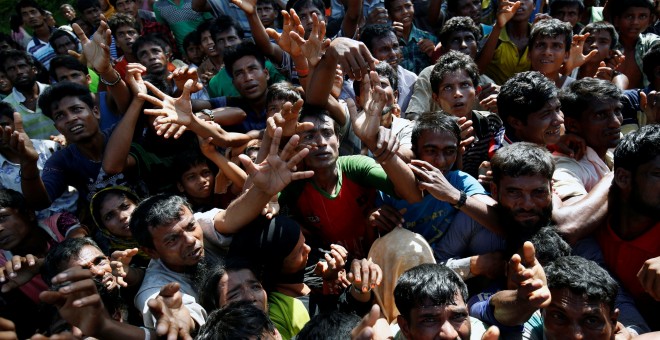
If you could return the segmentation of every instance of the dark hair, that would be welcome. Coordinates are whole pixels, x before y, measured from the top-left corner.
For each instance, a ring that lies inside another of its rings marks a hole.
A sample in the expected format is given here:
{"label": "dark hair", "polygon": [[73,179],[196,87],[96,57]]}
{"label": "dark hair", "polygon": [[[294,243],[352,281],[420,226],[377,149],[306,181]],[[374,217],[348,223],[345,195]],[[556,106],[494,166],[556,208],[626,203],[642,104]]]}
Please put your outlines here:
{"label": "dark hair", "polygon": [[612,9],[613,17],[620,17],[624,12],[630,8],[634,7],[638,7],[645,8],[649,9],[652,16],[654,13],[654,2],[651,0],[623,0],[621,1],[614,1],[613,3],[614,5]]}
{"label": "dark hair", "polygon": [[33,0],[20,0],[15,6],[15,8],[17,15],[21,15],[21,9],[31,7],[37,9],[41,14],[45,16],[45,9],[35,1]]}
{"label": "dark hair", "polygon": [[526,123],[528,116],[532,113],[542,109],[549,101],[557,97],[557,88],[553,82],[537,71],[527,71],[515,74],[502,85],[497,100],[498,113],[507,128],[508,128],[507,118],[510,116]]}
{"label": "dark hair", "polygon": [[200,286],[201,290],[199,294],[199,301],[203,308],[207,311],[215,310],[223,306],[218,306],[219,298],[219,283],[223,276],[231,272],[236,272],[240,270],[246,269],[252,272],[258,280],[259,278],[252,262],[247,259],[234,257],[235,258],[228,258],[224,264],[219,264],[209,271],[207,273]]}
{"label": "dark hair", "polygon": [[75,33],[62,29],[54,29],[49,38],[49,43],[55,50],[55,41],[63,36],[67,37],[73,44],[78,44],[79,42],[77,38],[74,34]]}
{"label": "dark hair", "polygon": [[341,127],[338,122],[334,120],[326,108],[319,106],[308,104],[304,104],[299,117],[299,121],[306,118],[312,118],[317,120],[321,123],[324,119],[324,117],[328,117],[333,123],[334,132],[340,142],[342,138],[341,131]]}
{"label": "dark hair", "polygon": [[265,332],[274,333],[275,328],[272,322],[266,314],[255,306],[252,301],[238,301],[229,304],[223,308],[210,313],[205,323],[200,329],[196,339],[201,340],[213,339],[222,340],[247,339],[253,337],[261,337]]}
{"label": "dark hair", "polygon": [[[25,217],[29,217],[33,212],[28,206],[22,193],[11,189],[3,188],[0,191],[0,208],[12,208],[17,210],[19,214]],[[12,114],[13,116],[13,109]]]}
{"label": "dark hair", "polygon": [[186,200],[180,196],[171,194],[158,194],[144,200],[136,207],[131,216],[129,223],[129,227],[134,238],[140,246],[147,248],[154,249],[154,244],[150,229],[158,228],[164,226],[168,226],[181,220],[184,212],[184,207],[192,212],[192,208]]}
{"label": "dark hair", "polygon": [[458,17],[453,17],[446,21],[438,35],[439,41],[441,42],[441,46],[449,46],[450,39],[455,33],[464,31],[472,33],[476,41],[479,42],[481,39],[482,35],[480,27],[476,24],[472,18],[463,16],[456,16]]}
{"label": "dark hair", "polygon": [[[384,6],[386,10],[390,11],[391,9],[391,5],[394,0],[385,0],[384,2]],[[406,0],[409,1],[412,3],[412,0]]]}
{"label": "dark hair", "polygon": [[625,135],[618,145],[614,152],[614,169],[621,168],[627,169],[634,175],[638,167],[656,158],[660,153],[660,125],[656,124],[651,124],[643,127],[638,130]]}
{"label": "dark hair", "polygon": [[479,85],[479,73],[478,68],[474,61],[467,54],[452,50],[443,55],[434,66],[430,76],[431,90],[432,88],[433,93],[438,93],[440,85],[444,79],[449,73],[465,71],[472,81],[475,88]]}
{"label": "dark hair", "polygon": [[618,41],[619,37],[618,33],[616,29],[611,23],[604,21],[600,21],[598,22],[594,22],[590,23],[583,28],[579,34],[583,35],[586,33],[592,34],[598,31],[604,31],[610,34],[611,39],[610,50],[615,49]]}
{"label": "dark hair", "polygon": [[[233,28],[237,34],[238,38],[242,40],[244,37],[245,33],[243,29],[232,17],[225,15],[221,15],[216,18],[212,23],[209,28],[211,35],[213,40],[216,40],[217,35],[228,31]],[[201,33],[203,31],[197,30]]]}
{"label": "dark hair", "polygon": [[13,107],[8,103],[3,101],[0,101],[0,117],[8,117],[13,123],[14,119],[13,113],[15,112],[15,111]]}
{"label": "dark hair", "polygon": [[318,314],[313,317],[307,322],[302,330],[297,334],[296,338],[300,340],[331,339],[350,339],[352,330],[361,320],[361,318],[355,314],[338,311],[329,312]]}
{"label": "dark hair", "polygon": [[444,265],[440,264],[421,264],[406,271],[398,278],[394,292],[394,296],[396,307],[404,318],[409,321],[411,316],[412,309],[420,306],[428,300],[434,305],[439,306],[456,303],[455,298],[459,292],[461,298],[466,302],[468,295],[467,286],[455,272]]}
{"label": "dark hair", "polygon": [[210,34],[211,26],[213,26],[215,24],[214,20],[212,20],[208,19],[210,20],[205,20],[200,24],[199,24],[195,30],[201,37],[202,32],[209,31]]}
{"label": "dark hair", "polygon": [[186,35],[183,41],[182,45],[184,49],[187,49],[190,45],[194,44],[195,45],[200,45],[201,43],[201,38],[197,31],[193,31]]}
{"label": "dark hair", "polygon": [[12,39],[9,35],[3,32],[0,32],[0,42],[5,42],[13,49],[22,49],[17,42]]}
{"label": "dark hair", "polygon": [[185,172],[198,165],[207,165],[211,171],[215,174],[217,174],[218,170],[217,166],[207,158],[200,152],[195,150],[190,152],[178,154],[174,157],[172,164],[171,170],[173,175],[177,182],[182,182],[182,177]]}
{"label": "dark hair", "polygon": [[[398,77],[397,73],[388,63],[384,62],[379,62],[381,63],[376,64],[376,68],[373,70],[381,77],[387,78],[393,91],[398,91]],[[353,83],[353,89],[356,96],[360,96],[361,92],[361,81],[355,80]]]}
{"label": "dark hair", "polygon": [[615,85],[611,82],[596,78],[586,77],[575,81],[566,88],[562,89],[559,93],[559,98],[561,102],[562,110],[565,116],[579,119],[586,110],[596,102],[600,102],[608,100],[614,100],[619,101],[622,95],[622,91]]}
{"label": "dark hair", "polygon": [[0,52],[0,67],[2,71],[6,72],[5,66],[4,66],[7,61],[12,60],[21,60],[21,59],[25,60],[28,66],[36,66],[33,57],[25,51],[19,50],[13,49],[15,50],[7,50]]}
{"label": "dark hair", "polygon": [[580,14],[584,12],[585,6],[583,0],[552,0],[549,4],[549,14],[554,17],[555,12],[561,8],[571,6],[577,6],[578,8],[578,14]]}
{"label": "dark hair", "polygon": [[572,28],[570,24],[554,18],[541,20],[533,25],[530,35],[528,45],[530,49],[534,46],[535,42],[541,38],[556,38],[563,35],[564,37],[565,51],[569,51],[572,43],[573,35]]}
{"label": "dark hair", "polygon": [[269,86],[267,91],[266,102],[268,104],[272,102],[277,100],[281,100],[293,103],[302,98],[300,94],[296,89],[294,85],[286,81],[282,82],[275,83]]}
{"label": "dark hair", "polygon": [[102,9],[98,0],[77,0],[76,4],[75,9],[81,13],[90,8],[97,8]]}
{"label": "dark hair", "polygon": [[225,69],[229,76],[229,77],[233,79],[233,66],[235,62],[242,58],[246,56],[253,56],[259,63],[264,70],[266,68],[265,63],[266,60],[264,56],[252,41],[245,40],[238,45],[234,46],[224,49],[224,53],[223,60],[225,65]]}
{"label": "dark hair", "polygon": [[450,115],[441,110],[434,112],[426,112],[421,114],[415,123],[411,135],[411,140],[413,152],[417,154],[419,138],[421,137],[422,133],[426,131],[439,132],[448,132],[456,138],[457,144],[461,142],[460,132],[460,128],[457,122],[457,118]]}
{"label": "dark hair", "polygon": [[108,25],[111,30],[113,37],[117,38],[116,37],[116,33],[119,28],[123,26],[127,26],[132,28],[136,30],[139,34],[141,30],[140,25],[136,19],[132,16],[126,13],[115,13],[108,21]]}
{"label": "dark hair", "polygon": [[130,189],[125,187],[119,186],[113,186],[100,190],[92,196],[89,207],[92,218],[96,225],[100,228],[105,228],[105,224],[103,221],[101,214],[101,207],[108,197],[115,196],[131,200],[137,205],[140,201],[138,196]]}
{"label": "dark hair", "polygon": [[132,46],[132,53],[137,59],[138,51],[143,45],[150,44],[156,45],[162,48],[164,53],[168,53],[168,51],[171,51],[171,46],[163,39],[161,34],[155,33],[151,33],[140,37],[136,40]]}
{"label": "dark hair", "polygon": [[374,47],[373,45],[373,40],[376,39],[384,38],[390,35],[394,35],[394,31],[390,25],[380,24],[368,24],[362,28],[359,38],[361,42],[363,42],[368,49],[372,52]]}
{"label": "dark hair", "polygon": [[[447,0],[447,11],[452,14],[457,12],[459,10],[458,6],[459,2],[459,0]],[[480,4],[482,1],[483,0],[479,0]],[[471,2],[474,0],[470,0]]]}
{"label": "dark hair", "polygon": [[617,294],[619,285],[610,275],[607,271],[594,262],[579,256],[565,256],[557,259],[545,267],[545,271],[547,279],[547,284],[549,289],[562,289],[566,288],[572,293],[584,297],[589,301],[602,303],[610,308],[610,313],[614,311],[615,307],[615,301]]}
{"label": "dark hair", "polygon": [[[108,0],[110,4],[114,7],[116,7],[117,0]],[[126,1],[132,2],[136,2],[136,0],[128,0]]]}
{"label": "dark hair", "polygon": [[56,71],[59,68],[64,68],[72,70],[76,70],[82,72],[86,75],[88,75],[89,71],[87,67],[74,57],[69,55],[58,55],[51,60],[50,65],[49,73],[51,78],[58,82]]}
{"label": "dark hair", "polygon": [[53,110],[52,109],[53,104],[59,103],[60,100],[66,97],[76,97],[86,104],[91,110],[96,106],[94,100],[88,87],[82,85],[77,83],[67,82],[59,82],[46,89],[39,97],[38,104],[44,115],[52,119]]}
{"label": "dark hair", "polygon": [[534,245],[536,258],[542,266],[546,266],[549,263],[559,258],[571,255],[572,250],[569,244],[557,233],[557,229],[554,227],[542,227],[528,240]]}
{"label": "dark hair", "polygon": [[[286,11],[290,11],[290,9],[294,9],[296,12],[300,12],[303,8],[314,7],[318,9],[322,16],[325,16],[325,3],[321,0],[293,0],[287,2],[286,7]],[[320,20],[323,18],[319,18]]]}
{"label": "dark hair", "polygon": [[493,183],[498,186],[501,179],[505,176],[516,178],[523,176],[529,176],[540,175],[551,182],[555,167],[555,163],[553,158],[549,151],[544,147],[528,142],[518,142],[498,149],[491,161]]}
{"label": "dark hair", "polygon": [[91,246],[100,249],[96,242],[86,236],[81,238],[72,238],[66,239],[52,247],[48,252],[45,258],[41,271],[42,278],[49,287],[52,286],[51,279],[61,272],[67,269],[69,261],[73,258],[77,258],[82,248],[86,246]]}
{"label": "dark hair", "polygon": [[656,75],[655,70],[660,64],[660,43],[655,43],[642,58],[643,64],[643,72],[651,84],[653,84],[655,78],[660,77]]}

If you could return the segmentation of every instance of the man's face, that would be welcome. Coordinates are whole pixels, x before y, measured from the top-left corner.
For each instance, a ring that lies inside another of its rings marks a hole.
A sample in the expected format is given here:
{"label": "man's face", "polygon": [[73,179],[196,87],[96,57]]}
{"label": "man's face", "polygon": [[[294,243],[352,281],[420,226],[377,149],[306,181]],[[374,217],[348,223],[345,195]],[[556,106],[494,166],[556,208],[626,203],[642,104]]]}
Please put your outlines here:
{"label": "man's face", "polygon": [[67,142],[73,144],[87,140],[95,136],[99,131],[99,121],[100,117],[97,107],[91,108],[77,97],[73,96],[69,96],[51,104],[52,113],[52,117],[56,129],[66,138]]}
{"label": "man's face", "polygon": [[218,287],[219,299],[218,303],[220,308],[232,302],[245,301],[252,301],[257,308],[267,313],[268,309],[266,292],[261,284],[254,275],[252,271],[248,269],[241,269],[236,271],[230,271],[224,274],[220,280]]}
{"label": "man's face", "polygon": [[458,31],[453,33],[449,38],[448,46],[444,47],[447,51],[452,50],[458,51],[470,56],[474,61],[477,55],[478,47],[477,41],[474,35],[471,31]]}
{"label": "man's face", "polygon": [[0,71],[0,92],[3,93],[7,93],[12,90],[12,86],[11,82],[7,76],[3,71]]}
{"label": "man's face", "polygon": [[73,38],[65,35],[64,35],[54,40],[52,47],[57,55],[68,55],[68,50],[78,51],[77,46]]}
{"label": "man's face", "polygon": [[196,164],[189,169],[181,176],[180,180],[177,184],[178,189],[192,199],[203,200],[207,199],[211,196],[214,185],[214,175],[207,164]]}
{"label": "man's face", "polygon": [[226,48],[238,45],[241,43],[241,39],[239,38],[238,34],[232,26],[230,29],[223,32],[217,33],[214,38],[215,40],[215,44],[219,54],[222,54]]}
{"label": "man's face", "polygon": [[112,268],[110,264],[110,261],[106,255],[98,248],[90,245],[84,245],[77,255],[70,258],[68,268],[79,266],[85,269],[89,269],[94,276],[94,280],[102,284],[109,291],[119,286],[116,278],[112,273]]}
{"label": "man's face", "polygon": [[257,2],[257,12],[258,16],[264,27],[268,28],[273,26],[276,16],[277,18],[277,13],[274,8],[272,3],[263,3]]}
{"label": "man's face", "polygon": [[29,234],[32,230],[31,224],[28,218],[19,213],[18,209],[12,208],[0,208],[0,249],[10,250],[10,251],[20,244]]}
{"label": "man's face", "polygon": [[130,15],[134,17],[137,17],[138,13],[138,7],[135,1],[133,0],[117,0],[116,2],[115,9],[120,13],[125,13]]}
{"label": "man's face", "polygon": [[529,19],[531,16],[535,8],[535,1],[533,0],[521,0],[520,2],[521,4],[513,18],[511,20],[515,22],[525,21],[529,21]]}
{"label": "man's face", "polygon": [[153,258],[158,258],[170,269],[178,272],[182,272],[189,268],[195,267],[204,256],[203,236],[201,227],[190,210],[186,207],[182,205],[181,210],[182,215],[180,220],[169,225],[163,225],[149,229],[153,240],[154,245],[153,249],[146,248],[145,251]]}
{"label": "man's face", "polygon": [[462,339],[470,339],[471,331],[471,325],[467,307],[460,294],[457,294],[454,305],[450,305],[434,306],[431,300],[427,300],[420,306],[413,308],[410,313],[410,320],[407,320],[400,315],[397,320],[406,338],[410,340],[445,339],[449,340]]}
{"label": "man's face", "polygon": [[549,306],[542,310],[545,337],[547,340],[564,339],[577,339],[610,340],[614,339],[616,322],[619,311],[611,311],[609,306],[601,302],[589,301],[582,296],[571,292],[567,287],[561,289],[550,289],[552,300]]}
{"label": "man's face", "polygon": [[467,117],[470,113],[474,105],[476,94],[475,88],[472,80],[464,69],[446,74],[442,80],[436,93],[433,93],[432,97],[437,104],[441,106],[442,110],[455,117]]}
{"label": "man's face", "polygon": [[316,117],[307,117],[303,116],[302,121],[314,123],[314,128],[310,130],[300,133],[300,147],[305,147],[310,150],[309,154],[303,160],[306,167],[311,170],[316,169],[324,169],[334,167],[339,156],[339,141],[334,129],[334,121],[328,115],[322,115],[320,120]]}
{"label": "man's face", "polygon": [[623,118],[621,113],[622,105],[619,100],[611,99],[609,100],[599,100],[593,101],[581,115],[579,120],[571,119],[567,119],[566,125],[568,130],[574,132],[585,139],[587,145],[597,151],[605,151],[610,148],[615,148],[619,143],[621,136],[621,126]]}
{"label": "man's face", "polygon": [[186,56],[189,62],[195,64],[195,65],[199,65],[203,62],[204,54],[201,49],[200,45],[195,44],[191,43],[186,48]]}
{"label": "man's face", "polygon": [[216,49],[216,45],[213,39],[209,30],[208,30],[201,33],[201,41],[200,46],[202,50],[207,56],[212,57],[216,57],[220,54],[219,53],[218,49]]}
{"label": "man's face", "polygon": [[137,57],[140,63],[146,67],[148,74],[153,74],[159,76],[164,75],[167,71],[168,60],[168,56],[165,52],[162,47],[156,44],[152,43],[146,43],[141,45],[137,52]]}
{"label": "man's face", "polygon": [[82,17],[87,23],[93,27],[98,27],[102,19],[101,15],[102,13],[100,7],[90,7],[82,12]]}
{"label": "man's face", "polygon": [[453,16],[466,16],[471,18],[475,23],[475,24],[479,25],[481,21],[481,10],[482,0],[457,0],[457,11]]}
{"label": "man's face", "polygon": [[575,4],[576,5],[567,5],[559,8],[555,11],[553,11],[552,16],[557,19],[561,21],[569,23],[574,28],[580,18],[579,5]]}
{"label": "man's face", "polygon": [[632,202],[631,206],[641,214],[652,217],[659,221],[660,217],[660,156],[658,156],[651,161],[641,165],[637,169],[633,178],[631,198]]}
{"label": "man's face", "polygon": [[531,63],[531,71],[537,71],[547,76],[551,76],[556,74],[560,71],[562,64],[568,59],[568,52],[566,51],[565,38],[564,34],[554,37],[538,37],[529,50],[528,57]]}
{"label": "man's face", "polygon": [[449,131],[437,132],[428,130],[423,132],[418,139],[417,146],[416,155],[418,159],[425,161],[429,163],[440,170],[445,174],[450,171],[458,156],[458,141]]}
{"label": "man's face", "polygon": [[45,18],[41,12],[37,8],[31,7],[24,7],[20,9],[20,13],[22,18],[23,23],[34,29],[35,28],[43,26],[45,23]]}
{"label": "man's face", "polygon": [[56,79],[57,82],[61,82],[66,81],[80,84],[84,86],[88,86],[90,81],[90,76],[85,74],[80,71],[63,67],[59,67],[55,69]]}
{"label": "man's face", "polygon": [[35,85],[36,81],[36,68],[28,64],[26,60],[22,58],[17,59],[7,59],[4,64],[5,71],[7,75],[13,86],[20,90],[30,90]]}
{"label": "man's face", "polygon": [[583,49],[583,54],[587,54],[593,50],[597,50],[598,53],[595,59],[597,61],[602,61],[611,56],[610,55],[612,39],[611,35],[608,31],[604,30],[598,30],[590,32],[589,36],[585,41]]}
{"label": "man's face", "polygon": [[559,140],[561,136],[561,131],[564,120],[560,102],[556,97],[549,100],[543,108],[528,115],[526,124],[517,120],[514,127],[515,133],[522,141],[526,141],[542,145],[549,145],[556,144]]}
{"label": "man's face", "polygon": [[76,13],[73,7],[69,6],[65,6],[61,8],[61,12],[68,22],[70,22],[76,17]]}
{"label": "man's face", "polygon": [[233,83],[236,88],[242,97],[251,100],[258,100],[265,96],[268,84],[269,75],[268,70],[264,68],[254,56],[248,55],[237,60],[233,65]]}
{"label": "man's face", "polygon": [[396,70],[400,59],[402,56],[400,46],[394,32],[391,32],[386,36],[378,38],[374,38],[371,45],[373,49],[372,52],[373,56],[377,59],[388,63]]}
{"label": "man's face", "polygon": [[393,0],[390,5],[390,9],[388,11],[391,20],[397,22],[401,22],[404,27],[409,27],[413,24],[414,14],[414,6],[410,0]]}
{"label": "man's face", "polygon": [[322,11],[308,2],[308,5],[302,8],[298,13],[301,23],[304,28],[305,39],[308,39],[311,32],[313,28],[313,14],[316,14],[320,22],[325,22],[325,17]]}
{"label": "man's face", "polygon": [[130,217],[137,204],[123,195],[109,194],[104,200],[100,206],[99,213],[101,219],[100,223],[112,234],[121,238],[131,238],[132,234],[129,227]]}
{"label": "man's face", "polygon": [[630,7],[618,16],[616,16],[614,22],[619,32],[620,38],[625,38],[630,40],[635,39],[649,26],[651,18],[651,13],[650,9],[642,7]]}
{"label": "man's face", "polygon": [[516,224],[510,227],[518,230],[537,230],[541,227],[545,226],[550,220],[552,209],[552,197],[551,184],[549,180],[540,175],[530,175],[517,177],[503,176],[497,185],[491,183],[491,190],[493,198],[497,200],[504,219]]}
{"label": "man's face", "polygon": [[132,55],[132,47],[135,42],[139,36],[139,32],[133,27],[126,25],[118,27],[115,33],[115,37],[116,45],[126,54]]}
{"label": "man's face", "polygon": [[305,239],[301,231],[298,241],[296,245],[289,255],[284,259],[282,267],[282,274],[293,274],[305,269],[305,268],[311,248],[305,243]]}

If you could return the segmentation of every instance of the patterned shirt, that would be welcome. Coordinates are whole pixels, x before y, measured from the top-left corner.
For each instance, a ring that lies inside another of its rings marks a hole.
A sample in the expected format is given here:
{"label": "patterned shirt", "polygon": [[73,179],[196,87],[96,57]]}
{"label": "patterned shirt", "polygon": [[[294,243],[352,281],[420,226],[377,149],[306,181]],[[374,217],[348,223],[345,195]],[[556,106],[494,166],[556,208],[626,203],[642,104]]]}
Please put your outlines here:
{"label": "patterned shirt", "polygon": [[178,5],[173,3],[172,0],[161,0],[154,3],[154,13],[158,22],[168,25],[176,40],[179,50],[183,53],[183,41],[185,37],[196,29],[198,25],[202,23],[205,19],[209,19],[211,16],[207,14],[203,14],[201,15],[192,9],[192,0],[181,0]]}
{"label": "patterned shirt", "polygon": [[[31,110],[24,106],[23,103],[26,99],[16,88],[12,88],[12,93],[2,101],[9,103],[17,112],[21,114],[25,131],[30,138],[37,139],[48,140],[53,135],[59,135],[59,132],[55,129],[53,120],[41,113],[41,109],[37,106],[36,111]],[[40,95],[49,85],[39,83],[37,83]]]}
{"label": "patterned shirt", "polygon": [[[176,45],[176,41],[169,28],[165,25],[157,22],[152,12],[148,12],[152,14],[153,19],[147,19],[141,15],[140,16],[141,26],[142,24],[141,36],[143,36],[154,33],[160,34],[173,49]],[[178,50],[174,49],[175,57],[178,57]]]}
{"label": "patterned shirt", "polygon": [[426,67],[432,64],[431,58],[419,49],[418,42],[424,39],[430,40],[435,44],[439,43],[437,37],[430,33],[419,29],[413,24],[409,37],[407,42],[399,38],[400,42],[403,58],[400,64],[403,67],[408,70],[418,74]]}
{"label": "patterned shirt", "polygon": [[28,53],[35,57],[46,69],[49,69],[50,62],[56,55],[54,50],[48,42],[42,41],[35,36],[28,44],[26,49]]}
{"label": "patterned shirt", "polygon": [[246,15],[244,11],[234,4],[229,0],[207,0],[208,3],[212,10],[213,16],[216,17],[223,15],[231,16],[234,22],[238,23],[245,33],[246,37],[252,37],[251,29]]}

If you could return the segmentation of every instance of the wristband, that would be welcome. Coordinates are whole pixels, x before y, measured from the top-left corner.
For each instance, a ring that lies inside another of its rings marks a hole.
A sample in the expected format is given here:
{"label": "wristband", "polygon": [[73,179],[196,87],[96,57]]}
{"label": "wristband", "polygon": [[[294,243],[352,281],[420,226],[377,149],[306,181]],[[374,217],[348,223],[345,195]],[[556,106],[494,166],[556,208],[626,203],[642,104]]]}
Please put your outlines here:
{"label": "wristband", "polygon": [[212,110],[207,109],[203,109],[202,111],[201,109],[201,113],[209,117],[210,119],[210,121],[214,121],[214,114]]}
{"label": "wristband", "polygon": [[309,73],[309,69],[300,69],[302,70],[297,70],[297,74],[299,78],[303,78],[307,77]]}
{"label": "wristband", "polygon": [[458,201],[455,205],[453,205],[454,208],[460,210],[460,208],[464,206],[466,202],[467,198],[467,197],[466,193],[462,190],[460,190],[460,197]]}
{"label": "wristband", "polygon": [[121,77],[119,73],[115,70],[113,69],[114,72],[117,78],[114,82],[109,82],[106,80],[101,76],[99,76],[99,80],[104,84],[107,86],[113,86],[117,84],[121,79]]}

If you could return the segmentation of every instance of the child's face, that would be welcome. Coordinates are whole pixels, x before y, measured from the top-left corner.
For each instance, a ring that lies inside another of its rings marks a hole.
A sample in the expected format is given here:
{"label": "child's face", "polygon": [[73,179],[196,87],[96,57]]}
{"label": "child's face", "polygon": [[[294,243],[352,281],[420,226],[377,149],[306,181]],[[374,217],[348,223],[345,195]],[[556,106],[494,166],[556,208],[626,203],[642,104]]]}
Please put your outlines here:
{"label": "child's face", "polygon": [[274,8],[272,3],[267,3],[257,2],[257,13],[262,23],[265,28],[272,28],[274,24],[275,19],[277,15],[277,13]]}
{"label": "child's face", "polygon": [[576,3],[575,5],[569,5],[558,8],[556,11],[553,11],[552,16],[555,18],[564,22],[568,22],[571,26],[571,27],[575,27],[580,17],[579,7]]}
{"label": "child's face", "polygon": [[650,9],[641,7],[629,7],[619,16],[615,18],[615,25],[618,29],[620,38],[637,39],[640,33],[646,30],[650,23],[651,17],[651,13]]}
{"label": "child's face", "polygon": [[458,51],[470,56],[474,60],[476,59],[478,47],[477,40],[474,35],[471,31],[458,31],[451,34],[447,48],[447,50],[453,50]]}
{"label": "child's face", "polygon": [[472,80],[466,70],[459,70],[446,74],[439,86],[432,95],[434,100],[442,109],[442,110],[455,117],[466,117],[471,111],[474,105],[476,95],[476,91]]}
{"label": "child's face", "polygon": [[192,43],[186,47],[186,56],[189,62],[199,66],[202,63],[204,55],[201,50],[200,46]]}
{"label": "child's face", "polygon": [[313,14],[316,14],[320,22],[322,21],[325,22],[326,20],[322,10],[317,8],[310,1],[308,4],[297,12],[305,31],[305,39],[307,39],[311,33],[313,26]]}
{"label": "child's face", "polygon": [[414,14],[414,6],[410,0],[393,0],[390,5],[390,9],[388,12],[392,21],[401,22],[404,27],[409,27],[413,24]]}
{"label": "child's face", "polygon": [[529,48],[528,57],[531,63],[531,71],[537,71],[547,76],[553,75],[559,72],[561,65],[565,62],[568,57],[568,52],[566,51],[565,38],[564,34],[554,37],[538,37]]}
{"label": "child's face", "polygon": [[210,57],[215,57],[219,55],[218,48],[217,50],[216,45],[211,35],[210,31],[206,31],[202,32],[200,38],[201,44],[200,42],[200,47],[203,53]]}
{"label": "child's face", "polygon": [[210,197],[214,188],[214,176],[207,164],[198,164],[193,166],[185,172],[183,174],[177,184],[178,189],[186,194],[189,198],[202,200]]}
{"label": "child's face", "polygon": [[535,8],[535,1],[533,0],[521,0],[520,2],[521,4],[515,15],[511,20],[511,21],[516,22],[525,21],[529,21],[530,18]]}
{"label": "child's face", "polygon": [[583,49],[583,53],[585,55],[594,50],[597,50],[598,52],[597,56],[592,60],[595,62],[600,62],[611,56],[610,55],[612,39],[610,33],[605,30],[597,30],[591,32],[589,37],[585,41]]}
{"label": "child's face", "polygon": [[267,105],[267,117],[271,117],[275,115],[277,113],[281,111],[281,109],[286,102],[286,100],[280,99],[274,99],[276,100],[271,100]]}

